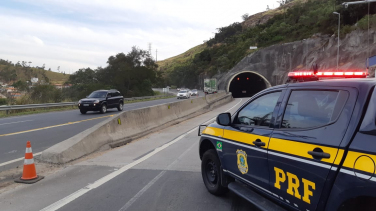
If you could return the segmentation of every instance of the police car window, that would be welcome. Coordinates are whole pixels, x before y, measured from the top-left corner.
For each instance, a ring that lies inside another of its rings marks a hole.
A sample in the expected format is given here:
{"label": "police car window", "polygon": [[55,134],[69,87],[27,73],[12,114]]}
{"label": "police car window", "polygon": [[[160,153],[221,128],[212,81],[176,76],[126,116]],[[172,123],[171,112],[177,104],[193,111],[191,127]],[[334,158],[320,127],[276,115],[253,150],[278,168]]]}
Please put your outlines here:
{"label": "police car window", "polygon": [[335,120],[339,115],[348,97],[348,92],[333,91],[303,90],[292,91],[292,92],[289,98],[285,111],[281,127],[284,128],[297,128],[295,129],[318,127],[323,126]]}
{"label": "police car window", "polygon": [[239,112],[237,117],[234,122],[236,124],[255,126],[265,126],[269,127],[273,112],[281,92],[276,92],[268,94],[267,94],[260,97],[256,99],[250,103]]}

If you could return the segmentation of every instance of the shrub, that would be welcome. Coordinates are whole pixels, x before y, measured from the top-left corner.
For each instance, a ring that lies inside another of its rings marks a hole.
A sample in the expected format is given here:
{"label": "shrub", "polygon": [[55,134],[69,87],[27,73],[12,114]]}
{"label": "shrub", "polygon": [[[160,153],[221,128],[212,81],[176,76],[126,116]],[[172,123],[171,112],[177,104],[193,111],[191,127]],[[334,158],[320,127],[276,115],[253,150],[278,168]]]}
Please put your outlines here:
{"label": "shrub", "polygon": [[0,105],[7,105],[8,102],[7,99],[3,98],[0,98]]}

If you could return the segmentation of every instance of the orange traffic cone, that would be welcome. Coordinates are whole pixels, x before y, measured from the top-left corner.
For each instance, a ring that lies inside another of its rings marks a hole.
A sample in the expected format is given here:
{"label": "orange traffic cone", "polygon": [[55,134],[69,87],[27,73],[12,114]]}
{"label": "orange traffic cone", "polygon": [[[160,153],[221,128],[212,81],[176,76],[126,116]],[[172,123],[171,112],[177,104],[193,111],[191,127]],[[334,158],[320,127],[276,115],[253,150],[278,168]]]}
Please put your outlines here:
{"label": "orange traffic cone", "polygon": [[43,176],[39,176],[37,175],[35,166],[32,152],[31,145],[30,141],[27,141],[26,148],[24,164],[23,169],[23,173],[21,178],[15,180],[15,182],[21,183],[25,183],[29,184],[34,183],[44,178]]}

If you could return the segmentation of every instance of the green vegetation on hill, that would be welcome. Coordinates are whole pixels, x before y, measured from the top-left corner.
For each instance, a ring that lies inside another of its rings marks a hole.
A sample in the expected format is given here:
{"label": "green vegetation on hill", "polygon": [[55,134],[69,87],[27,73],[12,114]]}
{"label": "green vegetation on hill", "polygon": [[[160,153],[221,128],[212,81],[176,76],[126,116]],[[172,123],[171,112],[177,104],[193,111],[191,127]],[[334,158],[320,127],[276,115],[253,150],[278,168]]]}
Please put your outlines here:
{"label": "green vegetation on hill", "polygon": [[[13,85],[19,92],[22,92],[22,97],[15,98],[10,96],[4,100],[0,100],[0,104],[23,104],[46,103],[73,101],[83,98],[88,95],[93,91],[103,89],[117,89],[126,97],[150,96],[156,94],[152,89],[153,84],[156,84],[161,78],[160,72],[156,72],[157,66],[148,52],[134,47],[128,54],[120,53],[114,56],[110,56],[107,61],[108,65],[104,68],[100,67],[96,69],[84,68],[79,70],[71,75],[67,75],[53,72],[42,69],[29,67],[26,62],[12,64],[11,62],[0,59],[0,81]],[[71,84],[72,86],[68,88],[59,89],[52,84]],[[29,82],[33,76],[39,78],[39,83],[35,84],[31,87]],[[6,94],[4,89],[2,92]]]}
{"label": "green vegetation on hill", "polygon": [[17,64],[13,64],[12,62],[0,59],[0,81],[7,83],[10,83],[18,81],[29,81],[34,77],[38,78],[40,80],[44,80],[44,82],[52,84],[62,84],[66,82],[68,80],[69,76],[68,74],[60,73],[28,66],[26,65]]}
{"label": "green vegetation on hill", "polygon": [[206,44],[203,44],[196,46],[181,54],[164,60],[157,62],[160,67],[160,70],[167,72],[169,72],[173,70],[176,67],[180,65],[183,65],[192,60],[195,55],[201,52],[206,48]]}
{"label": "green vegetation on hill", "polygon": [[[216,74],[226,72],[236,65],[241,59],[252,52],[249,48],[250,46],[267,47],[276,44],[300,40],[308,38],[317,33],[324,34],[335,34],[337,29],[338,17],[332,13],[335,11],[341,13],[341,37],[357,28],[363,29],[365,20],[368,10],[367,4],[355,5],[351,5],[347,9],[341,6],[342,3],[350,0],[296,0],[284,5],[283,5],[276,11],[271,10],[266,13],[275,15],[265,23],[246,28],[240,23],[233,23],[228,26],[220,28],[213,38],[212,38],[203,45],[200,45],[187,52],[196,52],[187,56],[184,54],[168,59],[168,62],[162,61],[158,63],[165,76],[163,81],[164,85],[171,85],[191,87],[197,87],[199,76],[211,77]],[[376,13],[376,3],[371,3],[370,11],[371,15]],[[193,50],[200,47],[200,51]],[[359,22],[358,26],[353,25]]]}

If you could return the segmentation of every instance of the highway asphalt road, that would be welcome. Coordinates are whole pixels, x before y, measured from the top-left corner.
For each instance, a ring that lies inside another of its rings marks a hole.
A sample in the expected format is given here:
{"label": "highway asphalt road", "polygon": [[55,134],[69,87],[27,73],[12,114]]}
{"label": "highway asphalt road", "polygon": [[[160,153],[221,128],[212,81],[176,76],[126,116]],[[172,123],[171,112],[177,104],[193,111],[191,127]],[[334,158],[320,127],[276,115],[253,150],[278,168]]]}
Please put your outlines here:
{"label": "highway asphalt road", "polygon": [[149,135],[124,146],[94,156],[63,168],[32,185],[16,184],[0,195],[0,206],[2,210],[42,210],[47,211],[56,210],[63,211],[100,210],[117,211],[134,210],[138,211],[149,210],[159,210],[163,211],[176,210],[182,211],[187,210],[223,211],[228,210],[255,210],[252,205],[230,192],[223,196],[219,197],[210,194],[206,189],[202,180],[200,169],[201,162],[198,153],[198,145],[197,126],[206,122],[212,122],[217,115],[228,110],[234,112],[246,99],[235,99],[234,101],[207,113]]}
{"label": "highway asphalt road", "polygon": [[[22,158],[24,158],[27,140],[31,142],[33,153],[37,155],[44,150],[81,132],[108,118],[112,115],[120,113],[116,108],[114,109],[109,109],[106,114],[101,114],[98,112],[89,112],[84,115],[80,114],[79,109],[75,110],[45,113],[5,118],[0,118],[0,171],[6,170],[15,167],[23,162]],[[126,104],[124,106],[124,111],[136,109],[155,105],[180,101],[175,98],[171,98],[165,99]],[[20,161],[9,163],[7,163],[16,159],[20,159]]]}

